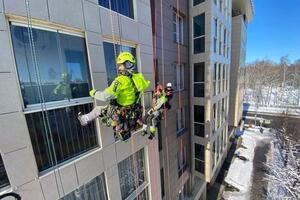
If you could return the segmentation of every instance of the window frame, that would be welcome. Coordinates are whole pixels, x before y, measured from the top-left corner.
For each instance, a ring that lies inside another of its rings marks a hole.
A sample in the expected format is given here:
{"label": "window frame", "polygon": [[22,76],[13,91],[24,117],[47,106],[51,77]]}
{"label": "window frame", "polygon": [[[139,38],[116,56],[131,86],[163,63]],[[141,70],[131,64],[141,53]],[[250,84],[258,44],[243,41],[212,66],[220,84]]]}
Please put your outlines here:
{"label": "window frame", "polygon": [[[16,56],[14,55],[14,60],[15,70],[18,76],[16,80],[18,85],[18,91],[19,91],[22,108],[22,111],[25,116],[30,114],[39,113],[47,111],[47,112],[52,110],[73,107],[95,103],[94,102],[91,97],[84,97],[68,99],[64,100],[52,101],[46,102],[44,103],[30,104],[25,107],[21,90],[21,83],[19,77],[16,60]],[[90,82],[92,88],[93,86],[92,75],[92,71],[90,65],[89,59],[88,44],[87,45],[85,34],[79,30],[63,28],[63,27],[52,25],[46,25],[35,21],[31,27],[39,30],[57,33],[57,34],[61,34],[78,37],[84,40],[87,65],[88,72],[87,75]],[[58,166],[62,166],[74,161],[76,159],[91,152],[92,151],[96,150],[101,147],[101,143],[99,141],[99,137],[97,133],[98,131],[98,126],[95,126],[94,130],[96,134],[95,133],[96,146],[83,152],[78,152],[78,154],[71,157],[59,163],[54,163],[54,165],[47,168],[43,170],[38,170],[39,174],[42,175],[51,171]],[[28,28],[27,22],[16,20],[9,20],[10,26],[16,26]],[[12,34],[10,31],[10,38],[12,41]],[[51,154],[55,154],[52,148],[51,150]],[[34,156],[37,165],[37,159],[35,155]],[[30,138],[31,144],[33,142]],[[14,53],[14,49],[12,49],[13,53]],[[43,104],[44,106],[40,105]]]}
{"label": "window frame", "polygon": [[[205,41],[206,33],[205,35],[206,30],[205,26],[206,16],[205,17],[206,13],[204,12],[198,15],[194,16],[193,15],[193,19],[192,34],[192,38],[193,44],[192,42],[193,53],[194,55],[202,53],[205,53],[206,48]],[[199,36],[195,36],[197,37],[193,36],[195,35],[195,18],[199,16],[200,16],[203,15],[204,17],[204,34]],[[204,45],[203,52],[201,51],[202,52],[197,52],[196,54],[195,49],[195,40],[201,39],[204,38]]]}
{"label": "window frame", "polygon": [[[205,97],[205,67],[206,63],[204,62],[200,62],[198,63],[194,63],[193,66],[193,73],[194,71],[193,75],[194,73],[193,80],[193,96],[196,98],[203,98]],[[195,78],[195,68],[197,67],[203,67],[203,77],[203,81],[197,81],[196,83]],[[203,86],[203,96],[198,96],[196,97],[195,94],[195,87],[196,85],[200,85],[202,84]],[[203,66],[202,65],[203,63]],[[200,65],[202,66],[199,66]]]}
{"label": "window frame", "polygon": [[[48,109],[46,110],[51,110],[59,108],[68,107],[85,104],[92,103],[93,103],[93,99],[90,97],[82,97],[80,98],[76,98],[61,100],[43,103],[43,105]],[[16,57],[14,54],[14,62],[16,72],[18,75],[17,81],[18,85],[18,90],[21,98],[21,102],[22,108],[24,114],[28,114],[36,112],[40,112],[44,109],[42,108],[41,103],[31,104],[27,105],[25,109],[25,107],[21,90],[21,83],[19,79],[19,73],[17,68]],[[78,37],[86,39],[84,33],[69,30],[65,29],[61,29],[60,27],[50,27],[39,24],[35,25],[35,24],[31,26],[34,30],[35,29],[52,32]],[[91,86],[93,86],[91,73],[92,73],[89,62],[89,56],[88,47],[85,39],[86,54],[87,55],[88,67],[89,73],[88,74],[91,82]],[[23,27],[28,28],[28,25],[24,22],[12,21],[9,21],[10,25]],[[10,39],[12,37],[10,32]],[[12,50],[13,52],[14,53],[14,50]]]}
{"label": "window frame", "polygon": [[[174,92],[184,91],[185,89],[185,76],[184,78],[185,74],[185,64],[181,63],[182,64],[174,63],[173,66],[175,69],[175,76],[176,84],[174,84],[175,88],[174,86]],[[180,80],[179,78],[180,76]]]}
{"label": "window frame", "polygon": [[[99,0],[98,0],[97,5],[102,8],[108,10],[110,12],[111,12],[122,15],[122,16],[132,20],[136,20],[137,16],[136,11],[136,0],[132,0],[132,10],[133,18],[130,17],[119,12],[109,8],[109,6],[107,7],[100,5]],[[110,1],[114,1],[112,0],[107,0]],[[120,0],[116,0],[118,1]]]}
{"label": "window frame", "polygon": [[[178,44],[183,45],[184,45],[184,16],[183,16],[180,14],[174,8],[173,15],[173,41]],[[174,25],[176,29],[174,31]]]}
{"label": "window frame", "polygon": [[0,166],[3,170],[3,176],[0,177],[5,179],[1,179],[5,182],[4,183],[3,185],[0,185],[0,193],[3,189],[3,191],[9,188],[10,187],[10,183],[7,173],[4,163],[3,159],[1,153],[0,156]]}
{"label": "window frame", "polygon": [[[185,110],[186,110],[184,106],[182,107],[177,109],[176,112],[176,131],[177,137],[181,136],[184,132],[184,131],[186,128],[186,115]],[[181,121],[179,125],[179,112],[181,116],[180,117]],[[178,126],[181,124],[181,127]]]}

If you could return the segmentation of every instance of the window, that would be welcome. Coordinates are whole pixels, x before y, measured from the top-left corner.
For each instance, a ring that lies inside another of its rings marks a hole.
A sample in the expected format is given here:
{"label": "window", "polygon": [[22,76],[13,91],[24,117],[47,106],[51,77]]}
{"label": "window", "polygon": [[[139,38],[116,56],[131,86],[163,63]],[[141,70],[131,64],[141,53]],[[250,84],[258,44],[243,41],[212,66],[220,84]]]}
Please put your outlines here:
{"label": "window", "polygon": [[194,108],[194,135],[200,137],[205,137],[205,130],[204,113],[204,108],[203,106],[199,106],[195,105]]}
{"label": "window", "polygon": [[180,89],[180,91],[184,90],[184,64],[179,64],[181,65],[175,64],[174,65],[174,69],[176,76],[175,75],[174,85],[174,89],[175,91],[179,91]]}
{"label": "window", "polygon": [[219,27],[219,33],[218,31],[219,35],[219,55],[222,55],[222,24],[220,24]]}
{"label": "window", "polygon": [[[78,112],[82,112],[86,113],[93,109],[93,104],[84,104],[84,105],[55,109],[52,110],[32,113],[25,115],[28,128],[37,164],[39,171],[42,171],[56,165],[54,159],[56,156],[57,164],[61,163],[82,153],[92,149],[98,146],[97,141],[97,134],[95,130],[95,124],[91,123],[84,127],[81,126],[76,118]],[[44,119],[45,115],[48,119]]]}
{"label": "window", "polygon": [[178,108],[176,114],[176,126],[177,136],[180,136],[183,131],[185,128],[185,110],[183,106],[182,108]]}
{"label": "window", "polygon": [[226,54],[226,47],[227,43],[226,38],[227,40],[226,36],[227,36],[226,32],[226,28],[224,28],[224,32],[223,39],[224,40],[223,47],[223,55],[225,58]]}
{"label": "window", "polygon": [[205,93],[205,76],[204,78],[205,72],[205,64],[204,62],[202,63],[198,63],[194,64],[194,97],[204,97]]}
{"label": "window", "polygon": [[217,51],[217,44],[218,30],[218,22],[217,18],[214,18],[214,42],[213,40],[214,44],[213,42],[214,53],[218,52]]}
{"label": "window", "polygon": [[98,3],[99,5],[112,10],[126,16],[131,18],[134,19],[134,13],[133,0],[98,0]]}
{"label": "window", "polygon": [[160,170],[161,185],[161,197],[163,198],[165,196],[165,192],[164,179],[164,171],[162,167]]}
{"label": "window", "polygon": [[145,188],[142,192],[137,195],[135,199],[134,197],[134,200],[148,200],[149,198],[148,192],[148,188]]}
{"label": "window", "polygon": [[106,200],[108,199],[106,190],[106,186],[105,181],[104,174],[100,174],[102,175],[98,176],[82,186],[81,186],[74,191],[60,199],[61,200],[76,200],[81,199],[100,200]]}
{"label": "window", "polygon": [[213,73],[213,95],[217,95],[217,63],[214,64]]}
{"label": "window", "polygon": [[9,181],[7,176],[4,164],[2,158],[1,154],[0,157],[0,189],[5,187],[9,185]]}
{"label": "window", "polygon": [[162,142],[162,133],[161,129],[161,125],[160,121],[157,125],[158,139],[159,151],[161,151],[163,147]]}
{"label": "window", "polygon": [[194,54],[203,53],[205,50],[205,13],[202,14],[197,16],[193,18],[194,29],[193,32],[193,40],[194,50]]}
{"label": "window", "polygon": [[[121,52],[127,51],[131,53],[132,53],[133,56],[136,56],[136,49],[132,47],[115,44],[107,42],[103,42],[103,46],[104,50],[105,61],[107,76],[108,85],[110,85],[113,81],[117,75],[117,72],[116,59],[115,55],[117,55]],[[136,69],[137,71],[137,68]]]}
{"label": "window", "polygon": [[217,120],[216,115],[217,117],[217,111],[216,104],[213,104],[213,123],[212,124],[213,132],[214,134],[217,130]]}
{"label": "window", "polygon": [[223,0],[219,0],[219,4],[220,12],[222,12],[223,8]]}
{"label": "window", "polygon": [[118,165],[120,184],[122,198],[123,200],[127,198],[141,186],[145,183],[146,179],[144,157],[144,150],[142,149],[119,163]]}
{"label": "window", "polygon": [[212,161],[212,168],[213,170],[216,163],[216,145],[214,140],[213,144],[213,148],[212,159],[213,163]]}
{"label": "window", "polygon": [[185,19],[176,12],[174,12],[173,15],[173,36],[174,42],[181,44],[183,44],[183,39],[184,39],[183,35],[184,23],[183,25],[184,20]]}
{"label": "window", "polygon": [[13,46],[20,85],[22,95],[25,108],[35,105],[39,107],[42,102],[40,96],[40,91],[42,91],[45,102],[54,102],[63,101],[67,103],[73,99],[75,99],[89,96],[89,90],[91,87],[85,42],[84,38],[58,32],[57,30],[49,31],[37,29],[33,28],[33,39],[35,47],[38,66],[36,71],[33,63],[31,53],[31,48],[29,41],[28,31],[26,27],[11,25],[11,30]]}
{"label": "window", "polygon": [[221,82],[222,80],[221,79],[222,65],[223,64],[219,63],[218,68],[218,94],[222,93],[221,92]]}
{"label": "window", "polygon": [[194,122],[203,123],[205,123],[204,118],[204,106],[202,106],[194,105]]}
{"label": "window", "polygon": [[194,0],[193,2],[193,6],[195,6],[201,3],[205,2],[205,0]]}
{"label": "window", "polygon": [[177,151],[178,167],[178,177],[182,177],[181,176],[185,171],[186,170],[188,165],[187,164],[186,146],[183,146],[183,149],[182,147],[178,153]]}
{"label": "window", "polygon": [[205,137],[205,126],[204,124],[196,123],[195,121],[194,126],[194,135],[200,137]]}
{"label": "window", "polygon": [[195,170],[203,174],[204,174],[205,168],[205,153],[204,146],[199,144],[195,144],[194,149],[195,147]]}
{"label": "window", "polygon": [[[41,30],[36,28],[32,29],[33,41],[35,46],[37,66],[32,62],[30,39],[28,32],[27,27],[19,26],[12,24],[11,29],[13,47],[20,85],[22,95],[25,109],[25,116],[39,172],[45,170],[98,146],[97,141],[97,136],[94,123],[89,124],[87,127],[81,127],[76,118],[78,112],[82,112],[86,113],[92,109],[91,99],[87,98],[91,87],[90,75],[85,44],[85,39],[79,36],[62,33],[58,30]],[[45,103],[47,106],[47,110],[41,108],[46,108]]]}

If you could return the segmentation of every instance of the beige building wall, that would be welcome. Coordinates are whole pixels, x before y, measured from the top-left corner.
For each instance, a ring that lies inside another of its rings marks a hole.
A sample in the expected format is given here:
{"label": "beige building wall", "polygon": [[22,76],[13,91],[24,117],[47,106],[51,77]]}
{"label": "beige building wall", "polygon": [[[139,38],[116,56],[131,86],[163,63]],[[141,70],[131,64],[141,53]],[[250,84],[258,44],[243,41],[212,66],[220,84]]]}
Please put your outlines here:
{"label": "beige building wall", "polygon": [[245,60],[242,60],[245,58],[242,58],[242,54],[244,50],[241,45],[245,43],[246,42],[242,40],[247,38],[244,37],[246,30],[243,17],[242,15],[239,15],[232,18],[232,27],[233,31],[232,38],[232,54],[231,56],[232,62],[230,74],[231,74],[230,81],[230,108],[233,112],[230,113],[229,120],[230,125],[234,127],[237,127],[242,117],[242,113],[241,112],[242,108],[241,99],[243,95],[243,91],[241,87],[240,76],[240,69],[244,64]]}
{"label": "beige building wall", "polygon": [[[231,36],[231,0],[227,1],[206,1],[196,6],[193,6],[193,1],[190,1],[190,72],[193,77],[194,73],[194,63],[205,62],[205,91],[204,97],[195,97],[194,83],[192,78],[190,84],[191,96],[190,106],[191,114],[192,158],[192,173],[206,183],[213,183],[227,154],[228,142],[228,110],[229,90],[228,92],[230,62]],[[194,35],[193,21],[194,17],[205,13],[205,52],[194,54],[194,42],[193,33]],[[194,119],[197,117],[193,107],[196,106],[204,106],[204,123],[205,131],[203,136],[197,136],[195,132],[195,123]],[[197,153],[195,145],[201,145],[204,150],[204,169],[203,173],[196,169],[198,160],[195,157]],[[216,112],[214,112],[214,106],[216,106]],[[217,81],[214,77],[216,73]],[[215,74],[215,65],[217,66]],[[215,23],[217,20],[217,26]]]}

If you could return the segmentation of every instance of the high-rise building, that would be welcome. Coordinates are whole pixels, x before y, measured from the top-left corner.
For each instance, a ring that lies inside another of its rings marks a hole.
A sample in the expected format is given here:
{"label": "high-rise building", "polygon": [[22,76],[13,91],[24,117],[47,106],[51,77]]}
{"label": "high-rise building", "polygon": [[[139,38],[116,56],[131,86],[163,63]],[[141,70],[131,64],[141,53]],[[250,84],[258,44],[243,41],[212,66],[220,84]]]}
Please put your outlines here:
{"label": "high-rise building", "polygon": [[[13,190],[26,200],[89,199],[131,200],[188,199],[206,199],[206,191],[215,181],[229,148],[230,126],[236,127],[240,119],[241,94],[238,80],[239,68],[243,66],[245,55],[247,23],[253,18],[253,0],[89,0],[0,0],[0,161],[0,195]],[[101,90],[108,86],[117,74],[114,57],[121,51],[129,51],[137,57],[137,67],[151,83],[151,87],[147,90],[142,99],[145,109],[150,106],[152,91],[158,84],[172,83],[174,88],[174,97],[171,102],[172,108],[164,114],[155,140],[149,140],[137,131],[128,142],[116,141],[111,128],[104,127],[98,120],[84,128],[79,125],[76,116],[79,111],[86,113],[96,105],[104,105],[89,98],[89,89],[93,88]]]}

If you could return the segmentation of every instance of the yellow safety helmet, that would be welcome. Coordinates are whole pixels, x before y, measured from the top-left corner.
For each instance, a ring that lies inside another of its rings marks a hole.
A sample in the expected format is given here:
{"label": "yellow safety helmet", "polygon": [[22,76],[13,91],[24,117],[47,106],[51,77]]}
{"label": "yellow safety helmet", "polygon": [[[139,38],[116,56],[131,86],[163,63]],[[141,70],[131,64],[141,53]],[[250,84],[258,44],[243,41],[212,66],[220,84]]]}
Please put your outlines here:
{"label": "yellow safety helmet", "polygon": [[118,64],[122,64],[126,62],[127,61],[128,61],[133,64],[136,64],[136,61],[133,55],[129,52],[123,52],[118,55],[116,63]]}

